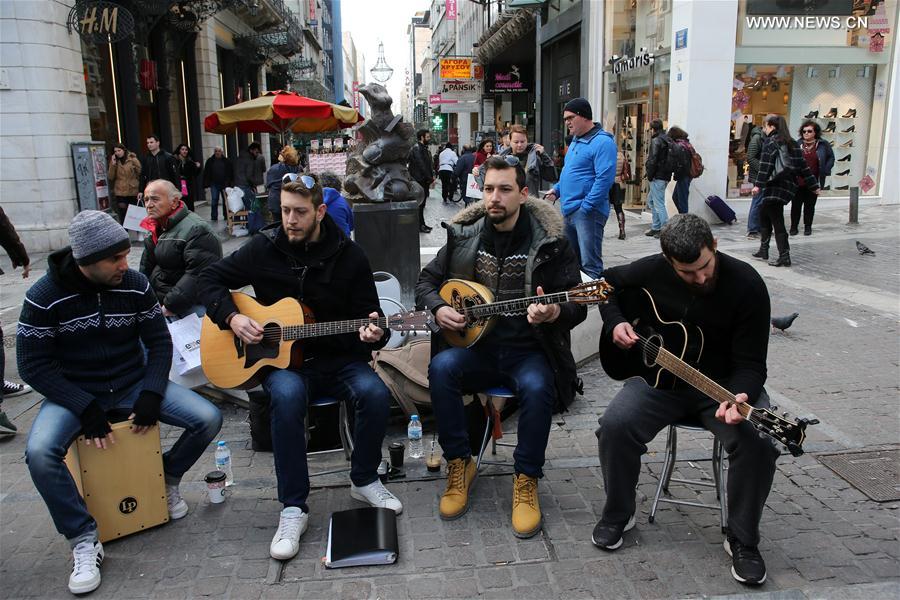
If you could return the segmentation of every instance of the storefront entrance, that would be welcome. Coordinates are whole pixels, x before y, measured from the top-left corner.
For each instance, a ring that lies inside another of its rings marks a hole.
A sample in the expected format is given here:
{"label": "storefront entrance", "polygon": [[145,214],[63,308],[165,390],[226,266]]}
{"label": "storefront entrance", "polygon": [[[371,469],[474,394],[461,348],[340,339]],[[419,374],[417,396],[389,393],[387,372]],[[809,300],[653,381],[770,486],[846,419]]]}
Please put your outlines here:
{"label": "storefront entrance", "polygon": [[629,103],[623,103],[618,106],[616,126],[616,140],[619,150],[622,151],[631,166],[631,179],[625,182],[625,191],[624,208],[641,210],[645,203],[647,183],[644,177],[644,169],[649,141],[646,136],[644,124],[650,122],[647,118],[649,106],[647,102],[636,101]]}

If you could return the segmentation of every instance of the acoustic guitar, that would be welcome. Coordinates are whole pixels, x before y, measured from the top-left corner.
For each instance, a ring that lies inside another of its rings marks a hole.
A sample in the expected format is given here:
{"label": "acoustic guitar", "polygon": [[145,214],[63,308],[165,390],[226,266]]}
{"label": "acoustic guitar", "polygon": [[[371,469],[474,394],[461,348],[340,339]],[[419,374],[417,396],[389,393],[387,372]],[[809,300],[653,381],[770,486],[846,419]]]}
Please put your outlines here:
{"label": "acoustic guitar", "polygon": [[612,290],[611,286],[602,279],[581,283],[570,290],[498,302],[493,302],[494,296],[490,289],[480,283],[458,279],[449,279],[441,287],[438,293],[446,303],[466,318],[466,327],[461,331],[442,330],[447,343],[457,347],[471,347],[476,343],[495,326],[497,316],[503,314],[524,314],[530,304],[534,303],[548,305],[572,302],[583,304],[594,304],[606,302]]}
{"label": "acoustic guitar", "polygon": [[249,295],[233,292],[231,295],[240,313],[251,318],[262,326],[264,330],[262,342],[254,344],[246,344],[229,329],[223,331],[207,315],[202,322],[200,343],[202,369],[211,383],[222,388],[252,388],[259,384],[255,374],[264,367],[285,368],[302,364],[302,344],[294,342],[304,339],[357,332],[363,326],[374,324],[383,329],[398,331],[438,331],[433,315],[428,311],[398,313],[385,317],[324,322],[316,323],[311,309],[292,298],[286,298],[269,306],[262,305]]}
{"label": "acoustic guitar", "polygon": [[[640,340],[626,351],[613,344],[611,331],[600,337],[599,354],[603,369],[612,379],[621,380],[636,376],[642,377],[652,388],[673,389],[679,380],[685,382],[718,403],[725,402],[734,404],[734,395],[694,367],[699,361],[704,348],[704,335],[700,328],[682,321],[666,321],[660,316],[652,294],[644,288],[631,288],[616,292],[620,308]],[[802,418],[791,420],[774,412],[777,408],[756,408],[745,403],[736,405],[746,420],[758,430],[783,445],[794,456],[802,455],[806,426],[818,424],[818,420]]]}

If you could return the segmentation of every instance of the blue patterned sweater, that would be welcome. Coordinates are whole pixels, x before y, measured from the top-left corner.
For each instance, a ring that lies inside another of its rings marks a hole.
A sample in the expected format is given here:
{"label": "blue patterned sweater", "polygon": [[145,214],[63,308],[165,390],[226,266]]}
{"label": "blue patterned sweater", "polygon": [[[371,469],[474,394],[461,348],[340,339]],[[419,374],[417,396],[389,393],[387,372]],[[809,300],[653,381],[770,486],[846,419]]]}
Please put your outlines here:
{"label": "blue patterned sweater", "polygon": [[[120,284],[112,288],[93,284],[77,268],[70,249],[66,248],[50,255],[48,272],[27,291],[17,330],[17,362],[20,377],[46,398],[79,414],[99,394],[117,393],[143,380],[143,389],[164,396],[172,357],[172,343],[160,306],[146,276],[129,268]],[[146,362],[141,341],[147,350]]]}

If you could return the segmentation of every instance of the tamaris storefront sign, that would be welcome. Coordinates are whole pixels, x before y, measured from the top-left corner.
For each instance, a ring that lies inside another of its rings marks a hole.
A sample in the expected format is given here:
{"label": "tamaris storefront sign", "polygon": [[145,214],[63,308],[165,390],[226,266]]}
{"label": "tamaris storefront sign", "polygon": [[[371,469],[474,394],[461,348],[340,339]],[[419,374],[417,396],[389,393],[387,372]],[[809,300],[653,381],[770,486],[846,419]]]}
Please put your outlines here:
{"label": "tamaris storefront sign", "polygon": [[618,74],[632,70],[648,66],[653,63],[655,56],[645,48],[641,48],[639,53],[632,57],[625,57],[615,60],[612,64],[612,69],[614,74]]}

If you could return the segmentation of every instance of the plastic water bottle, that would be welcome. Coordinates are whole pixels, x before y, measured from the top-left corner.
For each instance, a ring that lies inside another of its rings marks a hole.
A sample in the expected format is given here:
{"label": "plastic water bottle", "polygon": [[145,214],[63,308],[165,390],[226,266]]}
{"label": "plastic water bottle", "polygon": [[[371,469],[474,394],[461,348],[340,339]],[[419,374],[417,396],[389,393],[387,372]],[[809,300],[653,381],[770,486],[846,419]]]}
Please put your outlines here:
{"label": "plastic water bottle", "polygon": [[422,426],[418,415],[413,414],[407,428],[408,434],[408,454],[410,458],[420,458],[424,456],[424,451],[422,441]]}
{"label": "plastic water bottle", "polygon": [[215,453],[215,460],[216,470],[223,471],[226,475],[226,486],[234,485],[234,481],[230,450],[225,441],[218,441]]}

